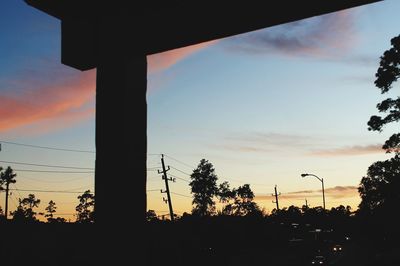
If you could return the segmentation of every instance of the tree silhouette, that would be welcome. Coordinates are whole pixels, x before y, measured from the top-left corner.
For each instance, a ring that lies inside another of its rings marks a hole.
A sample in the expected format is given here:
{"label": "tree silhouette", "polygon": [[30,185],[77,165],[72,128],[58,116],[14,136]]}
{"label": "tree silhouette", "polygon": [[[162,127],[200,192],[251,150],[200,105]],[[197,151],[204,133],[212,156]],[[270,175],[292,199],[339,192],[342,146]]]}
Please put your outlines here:
{"label": "tree silhouette", "polygon": [[89,191],[91,190],[87,190],[81,195],[76,198],[78,198],[80,203],[76,206],[77,216],[76,222],[81,223],[93,223],[94,221],[94,214],[95,196]]}
{"label": "tree silhouette", "polygon": [[50,200],[50,202],[49,202],[47,207],[45,209],[47,212],[47,214],[45,214],[46,219],[47,217],[48,222],[52,222],[54,218],[53,219],[53,215],[56,211],[57,207],[56,208],[56,203],[54,201]]}
{"label": "tree silhouette", "polygon": [[351,208],[350,206],[346,206],[340,205],[336,207],[332,207],[329,213],[329,215],[333,216],[342,217],[347,217],[351,215]]}
{"label": "tree silhouette", "polygon": [[0,173],[0,179],[2,180],[1,184],[5,184],[6,188],[5,187],[6,192],[5,205],[5,216],[7,219],[8,213],[8,204],[9,188],[9,184],[16,183],[15,176],[16,178],[16,174],[14,173],[12,168],[8,166],[5,171]]}
{"label": "tree silhouette", "polygon": [[36,199],[35,195],[33,194],[29,194],[27,198],[21,199],[19,199],[19,204],[16,210],[12,213],[14,221],[18,221],[33,222],[37,221],[36,216],[37,213],[32,209],[39,207],[40,201],[40,199]]}
{"label": "tree silhouette", "polygon": [[155,221],[159,220],[155,211],[153,210],[148,210],[146,213],[146,220],[149,221]]}
{"label": "tree silhouette", "polygon": [[[4,180],[0,177],[0,191],[4,190],[3,184],[4,186]],[[0,165],[0,175],[2,174],[3,170],[3,169]]]}
{"label": "tree silhouette", "polygon": [[29,194],[28,197],[23,199],[22,201],[22,205],[28,207],[28,209],[32,209],[39,206],[40,202],[41,202],[40,199],[36,199],[36,198],[34,194]]}
{"label": "tree silhouette", "polygon": [[233,214],[233,206],[230,202],[230,201],[235,199],[236,195],[236,191],[237,190],[233,189],[231,191],[230,186],[228,181],[224,181],[223,183],[219,185],[218,193],[219,201],[225,205],[222,208],[221,214],[224,215],[229,215]]}
{"label": "tree silhouette", "polygon": [[[400,180],[399,159],[400,145],[400,133],[395,133],[386,141],[382,148],[386,150],[387,153],[394,152],[395,156],[388,160],[381,162],[376,162],[369,167],[367,172],[367,176],[363,177],[360,183],[358,190],[361,197],[361,202],[359,206],[359,213],[369,214],[373,214],[379,209],[388,209],[394,206],[395,202],[400,198],[398,191],[398,187]],[[392,83],[400,78],[400,35],[391,39],[392,48],[384,52],[383,56],[380,57],[380,65],[375,75],[376,76],[375,85],[380,89],[382,94],[387,93],[392,87]],[[396,99],[388,98],[377,105],[378,111],[382,113],[389,113],[384,117],[373,115],[368,122],[368,129],[381,132],[383,127],[387,124],[400,121],[400,96]]]}
{"label": "tree silhouette", "polygon": [[[0,178],[0,192],[4,190],[3,186],[4,182],[4,180]],[[4,213],[2,208],[0,205],[0,218],[4,218],[3,215],[4,217]],[[0,174],[1,176],[1,172],[3,171],[3,169],[0,165]]]}
{"label": "tree silhouette", "polygon": [[254,197],[254,193],[251,189],[249,184],[245,184],[234,191],[236,191],[236,196],[235,198],[233,207],[234,211],[234,215],[239,216],[243,216],[251,214],[260,214],[261,212],[257,204],[253,201]]}
{"label": "tree silhouette", "polygon": [[[382,94],[387,93],[392,87],[392,83],[400,78],[400,70],[399,66],[400,62],[400,35],[391,39],[392,48],[384,52],[383,56],[380,57],[380,65],[375,76],[376,76],[375,85],[380,89]],[[382,118],[381,116],[372,116],[368,122],[369,130],[382,131],[383,126],[392,122],[398,122],[400,119],[400,96],[396,99],[388,98],[376,105],[379,112],[389,112],[389,114]],[[387,152],[395,151],[397,153],[399,152],[400,138],[400,133],[395,133],[385,143],[383,147]]]}
{"label": "tree silhouette", "polygon": [[273,219],[277,220],[286,224],[297,223],[299,223],[302,216],[303,215],[307,215],[309,214],[311,209],[309,207],[307,210],[307,214],[303,213],[302,214],[302,209],[296,206],[292,205],[291,206],[280,209],[279,210],[275,208],[272,210],[271,215]]}
{"label": "tree silhouette", "polygon": [[192,214],[202,216],[207,216],[211,215],[215,213],[215,202],[213,201],[213,197],[218,195],[217,178],[214,167],[208,160],[202,159],[196,169],[194,169],[190,177],[192,181],[188,184],[191,188],[191,192],[193,195],[193,199],[192,203],[194,206],[192,210]]}
{"label": "tree silhouette", "polygon": [[367,176],[363,177],[358,190],[361,197],[361,202],[359,206],[359,212],[366,214],[374,214],[378,209],[388,210],[397,206],[400,201],[400,194],[398,191],[400,184],[400,158],[398,153],[392,158],[385,161],[377,161],[368,168]]}

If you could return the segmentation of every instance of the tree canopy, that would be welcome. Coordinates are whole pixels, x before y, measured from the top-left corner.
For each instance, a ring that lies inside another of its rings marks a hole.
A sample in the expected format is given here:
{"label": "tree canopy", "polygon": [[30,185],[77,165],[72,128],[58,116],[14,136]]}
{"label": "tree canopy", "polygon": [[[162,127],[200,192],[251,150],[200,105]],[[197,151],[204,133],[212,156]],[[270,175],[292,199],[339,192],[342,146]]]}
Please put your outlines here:
{"label": "tree canopy", "polygon": [[[384,210],[395,206],[394,204],[398,203],[400,198],[400,194],[398,190],[400,179],[400,133],[396,132],[387,139],[382,147],[388,153],[395,152],[394,157],[388,160],[375,162],[368,168],[367,175],[362,178],[358,190],[361,197],[361,202],[359,206],[359,213],[375,214],[377,210]],[[380,65],[375,75],[376,77],[375,84],[380,90],[382,94],[388,93],[393,88],[393,82],[397,81],[400,75],[400,35],[391,39],[391,43],[392,47],[388,50],[384,52],[380,59]],[[377,104],[377,108],[380,113],[386,113],[384,117],[375,115],[371,116],[368,125],[369,130],[381,132],[384,126],[391,123],[400,121],[400,96],[396,99],[388,98]]]}
{"label": "tree canopy", "polygon": [[216,212],[215,207],[215,202],[213,198],[218,195],[217,178],[214,167],[208,160],[202,159],[198,165],[196,169],[194,169],[190,177],[192,181],[188,184],[191,188],[191,192],[193,196],[192,204],[194,205],[192,213],[201,216],[206,216],[214,214]]}

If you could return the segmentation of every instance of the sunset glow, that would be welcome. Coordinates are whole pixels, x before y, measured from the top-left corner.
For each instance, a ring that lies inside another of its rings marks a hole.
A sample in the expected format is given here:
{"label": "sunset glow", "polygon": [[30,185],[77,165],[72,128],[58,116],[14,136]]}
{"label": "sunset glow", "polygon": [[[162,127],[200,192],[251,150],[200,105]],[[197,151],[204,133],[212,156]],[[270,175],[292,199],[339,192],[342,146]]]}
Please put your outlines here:
{"label": "sunset glow", "polygon": [[[192,172],[203,158],[209,160],[215,167],[219,182],[228,181],[233,188],[249,183],[256,196],[255,201],[269,214],[275,206],[272,194],[276,185],[280,194],[280,207],[308,205],[314,207],[322,205],[321,183],[313,177],[301,178],[300,173],[313,173],[325,179],[326,208],[344,205],[356,210],[360,201],[357,188],[371,163],[391,157],[380,149],[386,138],[394,132],[389,126],[383,133],[368,131],[367,120],[377,112],[376,105],[383,97],[374,85],[374,76],[382,53],[389,48],[391,38],[399,34],[398,1],[390,0],[382,2],[212,41],[148,56],[148,124],[147,205],[159,215],[168,214],[168,206],[163,200],[164,182],[159,175],[161,154],[166,154],[165,163],[172,168],[168,173],[176,182],[170,185],[173,206],[176,213],[191,212],[192,200],[188,183]],[[9,209],[15,210],[19,199],[33,193],[42,201],[37,211],[42,213],[50,200],[56,201],[58,208],[55,214],[73,220],[79,192],[87,190],[94,191],[96,70],[81,72],[60,64],[60,22],[30,7],[22,1],[5,0],[0,5],[0,111],[0,161],[2,168],[10,166],[18,173]],[[0,206],[4,209],[4,194],[0,193]],[[77,168],[54,168],[59,165]],[[61,148],[51,150],[39,146]]]}

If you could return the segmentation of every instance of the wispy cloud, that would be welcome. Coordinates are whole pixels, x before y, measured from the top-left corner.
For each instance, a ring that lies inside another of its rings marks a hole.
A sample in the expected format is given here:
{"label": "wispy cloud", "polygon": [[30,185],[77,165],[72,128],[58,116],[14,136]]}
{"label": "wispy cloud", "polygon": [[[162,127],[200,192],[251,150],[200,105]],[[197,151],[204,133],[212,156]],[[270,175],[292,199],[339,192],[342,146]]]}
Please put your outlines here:
{"label": "wispy cloud", "polygon": [[222,144],[214,145],[215,147],[227,150],[247,152],[253,152],[274,153],[279,152],[284,150],[285,153],[296,152],[300,152],[305,150],[319,142],[320,140],[315,137],[298,135],[274,133],[270,132],[265,133],[261,132],[251,132],[246,134],[234,135],[228,136],[224,138]]}
{"label": "wispy cloud", "polygon": [[[33,68],[22,71],[6,80],[2,80],[2,89],[0,93],[0,132],[4,132],[40,125],[40,130],[44,131],[53,129],[52,124],[67,126],[89,118],[94,115],[95,77],[95,71],[83,72],[72,72],[69,70],[64,70],[51,64],[45,65],[41,62],[37,67],[42,69],[40,71]],[[47,124],[47,128],[42,126]]]}
{"label": "wispy cloud", "polygon": [[346,81],[357,84],[360,84],[374,86],[374,81],[375,79],[373,75],[360,75],[358,76],[346,76],[341,79],[341,82]]}
{"label": "wispy cloud", "polygon": [[355,42],[357,38],[355,28],[355,22],[356,14],[354,10],[346,10],[342,11],[298,21],[257,31],[226,39],[224,43],[229,50],[240,51],[246,53],[258,54],[262,53],[279,54],[288,56],[297,55],[327,57],[332,57],[336,55],[338,51],[342,52],[352,46]]}
{"label": "wispy cloud", "polygon": [[[334,199],[339,199],[356,197],[359,195],[357,186],[337,186],[333,187],[324,189],[325,196]],[[303,191],[298,191],[283,193],[279,196],[281,199],[296,200],[302,200],[305,198],[321,197],[322,190],[301,190]],[[257,195],[255,199],[260,201],[264,200],[273,199],[273,196]]]}
{"label": "wispy cloud", "polygon": [[160,53],[147,56],[148,68],[148,78],[147,89],[149,94],[153,93],[158,90],[166,87],[170,82],[176,78],[176,73],[170,72],[167,73],[165,70],[167,70],[171,67],[193,54],[214,44],[218,42],[219,40],[210,41],[201,43],[194,45],[189,46]]}
{"label": "wispy cloud", "polygon": [[379,65],[380,60],[379,56],[367,55],[353,55],[353,56],[343,59],[341,59],[339,60],[348,64],[355,64],[359,66],[371,67],[374,71]]}
{"label": "wispy cloud", "polygon": [[[324,188],[325,196],[338,199],[339,198],[346,198],[351,197],[358,196],[358,190],[357,186],[334,186],[336,187]],[[299,198],[310,197],[320,197],[322,192],[322,190],[318,189],[320,190],[308,190],[291,192],[287,193],[284,195],[282,195],[283,198],[286,197],[290,198],[302,196]]]}
{"label": "wispy cloud", "polygon": [[385,152],[382,148],[382,144],[374,144],[376,145],[356,146],[351,146],[342,148],[326,150],[319,150],[313,151],[309,154],[313,156],[324,157],[344,156],[348,156],[365,155],[370,154],[385,153]]}
{"label": "wispy cloud", "polygon": [[248,146],[240,144],[238,145],[214,145],[214,147],[223,148],[221,149],[227,150],[241,152],[264,152],[262,153],[269,152],[273,152],[276,150],[261,147],[253,146]]}
{"label": "wispy cloud", "polygon": [[[21,66],[19,72],[6,77],[0,77],[0,102],[0,132],[12,132],[16,134],[22,132],[45,132],[60,128],[64,128],[94,116],[95,78],[95,70],[84,72],[76,71],[62,65],[58,62],[48,59],[40,59]],[[149,72],[159,76],[151,76],[148,88],[151,91],[163,85],[159,84],[169,80],[159,78],[163,71],[190,55],[217,42],[211,41],[199,44],[149,56]]]}
{"label": "wispy cloud", "polygon": [[286,155],[295,154],[301,156],[324,157],[355,156],[373,154],[382,154],[386,152],[382,148],[382,144],[360,145],[349,146],[337,148],[318,148],[321,147],[330,147],[332,140],[327,138],[322,137],[301,135],[266,132],[250,132],[243,134],[233,134],[229,136],[226,136],[216,144],[211,146],[215,148],[239,152],[254,153],[270,153],[276,154],[282,152]]}
{"label": "wispy cloud", "polygon": [[161,53],[150,55],[147,57],[148,63],[148,69],[149,73],[159,72],[167,69],[182,60],[190,55],[215,43],[219,40],[215,40],[213,41],[205,42],[181,48],[168,51]]}

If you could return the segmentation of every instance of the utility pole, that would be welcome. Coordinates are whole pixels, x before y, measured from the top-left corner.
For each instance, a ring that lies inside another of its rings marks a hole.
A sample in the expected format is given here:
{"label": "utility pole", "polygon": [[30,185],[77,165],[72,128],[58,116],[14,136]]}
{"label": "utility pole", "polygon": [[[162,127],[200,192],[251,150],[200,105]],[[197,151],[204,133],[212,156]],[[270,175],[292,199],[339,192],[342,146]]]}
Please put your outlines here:
{"label": "utility pole", "polygon": [[308,203],[306,198],[305,200],[305,205],[307,209],[308,207]]}
{"label": "utility pole", "polygon": [[272,203],[277,203],[276,204],[276,209],[279,210],[279,207],[278,196],[282,194],[280,192],[278,195],[277,190],[277,185],[275,185],[275,193],[271,195],[274,196],[275,196],[275,202],[273,200]]}
{"label": "utility pole", "polygon": [[167,199],[163,198],[164,202],[168,203],[171,221],[174,221],[174,217],[172,205],[169,188],[168,181],[172,181],[175,182],[175,179],[169,178],[167,176],[167,171],[171,170],[170,169],[169,165],[168,168],[169,169],[165,169],[164,159],[164,155],[162,153],[161,161],[163,170],[161,171],[158,170],[159,175],[160,174],[162,173],[163,174],[162,179],[166,180],[165,181],[166,190],[165,191],[161,190],[161,193],[166,193],[167,195]]}
{"label": "utility pole", "polygon": [[5,218],[7,221],[8,217],[8,204],[9,188],[9,182],[6,182],[6,191],[5,206]]}
{"label": "utility pole", "polygon": [[16,176],[11,167],[8,166],[5,171],[6,172],[2,173],[2,178],[3,180],[6,184],[6,189],[5,208],[5,218],[7,221],[8,215],[8,206],[9,188],[9,184],[12,183],[16,183],[16,180],[14,179]]}

